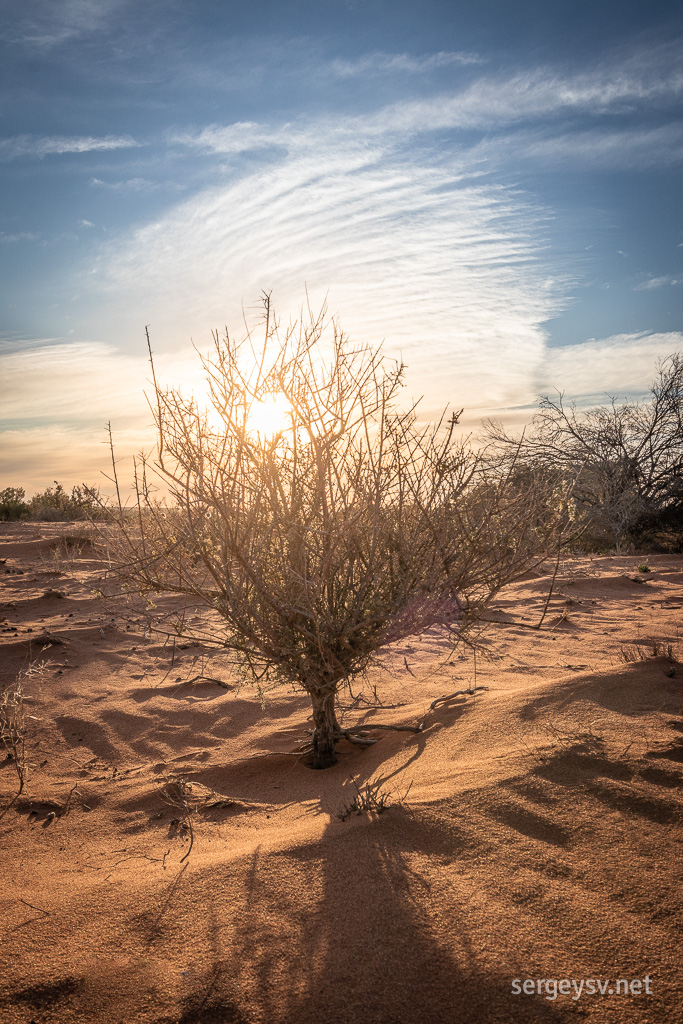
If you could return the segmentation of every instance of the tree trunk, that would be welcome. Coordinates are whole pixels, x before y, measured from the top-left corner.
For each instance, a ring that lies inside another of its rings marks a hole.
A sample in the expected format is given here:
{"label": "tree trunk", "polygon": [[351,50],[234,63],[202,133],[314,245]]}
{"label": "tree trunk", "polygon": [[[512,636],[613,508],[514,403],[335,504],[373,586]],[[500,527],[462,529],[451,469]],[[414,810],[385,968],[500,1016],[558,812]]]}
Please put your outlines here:
{"label": "tree trunk", "polygon": [[331,766],[337,762],[335,751],[335,734],[338,729],[334,707],[335,699],[335,691],[329,692],[310,692],[313,708],[314,729],[313,736],[313,756],[312,767],[316,769],[323,769]]}

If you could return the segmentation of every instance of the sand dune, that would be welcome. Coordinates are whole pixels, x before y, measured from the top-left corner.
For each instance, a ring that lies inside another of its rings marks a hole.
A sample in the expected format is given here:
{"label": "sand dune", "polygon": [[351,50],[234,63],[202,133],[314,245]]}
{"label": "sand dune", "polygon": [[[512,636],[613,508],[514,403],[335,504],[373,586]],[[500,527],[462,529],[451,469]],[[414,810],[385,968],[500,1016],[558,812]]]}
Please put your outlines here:
{"label": "sand dune", "polygon": [[[345,723],[426,724],[422,733],[378,731],[376,745],[364,749],[342,742],[337,766],[314,773],[294,753],[309,729],[307,698],[281,688],[261,699],[231,676],[225,658],[151,634],[138,608],[94,593],[102,562],[81,529],[59,524],[1,524],[0,545],[2,684],[6,688],[21,674],[25,698],[28,773],[26,789],[1,820],[3,855],[0,1017],[11,1024],[38,1021],[250,1024],[492,1022],[655,1022],[679,1020],[683,742],[682,556],[652,556],[649,573],[638,573],[639,557],[566,559],[541,630],[536,630],[552,571],[535,573],[500,594],[476,666],[477,697],[459,697],[428,712],[432,699],[475,682],[473,656],[448,652],[443,636],[434,630],[388,651],[384,664],[346,698]],[[651,992],[552,996],[552,979],[642,979]],[[358,792],[376,784],[390,799],[384,813],[338,816]],[[0,764],[3,809],[17,792],[17,773],[10,759]],[[513,979],[544,979],[540,992],[514,994]],[[373,708],[373,685],[386,706]]]}

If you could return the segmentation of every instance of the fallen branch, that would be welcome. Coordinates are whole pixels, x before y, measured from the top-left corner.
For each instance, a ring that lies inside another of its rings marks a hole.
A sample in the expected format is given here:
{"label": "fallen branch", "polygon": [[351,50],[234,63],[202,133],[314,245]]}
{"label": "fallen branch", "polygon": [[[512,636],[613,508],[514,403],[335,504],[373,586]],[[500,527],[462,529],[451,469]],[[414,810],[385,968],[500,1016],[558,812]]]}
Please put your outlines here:
{"label": "fallen branch", "polygon": [[[335,734],[335,738],[346,738],[353,742],[369,745],[377,741],[364,736],[367,730],[387,730],[401,732],[421,733],[425,727],[426,714],[416,726],[372,723],[364,723],[357,726],[338,730]],[[461,689],[435,699],[430,705],[427,714],[440,705],[446,703],[458,696],[463,695],[469,696],[488,689],[486,686],[476,686],[466,689]]]}
{"label": "fallen branch", "polygon": [[225,689],[230,689],[230,685],[224,681],[215,677],[212,677],[199,674],[185,681],[182,685],[188,685],[201,680],[202,681],[214,683]]}
{"label": "fallen branch", "polygon": [[431,704],[429,709],[430,711],[437,707],[440,704],[445,703],[460,695],[474,695],[475,692],[489,689],[485,686],[475,686],[471,688],[458,690],[450,694],[435,699]]}

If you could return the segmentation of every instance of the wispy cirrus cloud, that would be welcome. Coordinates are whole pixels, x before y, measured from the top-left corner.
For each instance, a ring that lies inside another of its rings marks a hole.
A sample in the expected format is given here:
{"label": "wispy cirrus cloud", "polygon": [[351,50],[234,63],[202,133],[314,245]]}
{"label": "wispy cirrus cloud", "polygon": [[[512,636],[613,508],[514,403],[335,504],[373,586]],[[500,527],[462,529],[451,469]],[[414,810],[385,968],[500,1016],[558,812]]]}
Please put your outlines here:
{"label": "wispy cirrus cloud", "polygon": [[102,137],[84,136],[43,136],[20,135],[0,140],[0,159],[8,160],[28,156],[41,157],[52,155],[106,151],[138,147],[142,144],[129,136],[106,136]]}
{"label": "wispy cirrus cloud", "polygon": [[[574,138],[581,152],[592,158],[609,159],[624,139],[623,130],[612,125],[586,129],[585,125],[560,135],[549,131],[554,122],[577,116],[598,118],[675,107],[683,94],[683,61],[679,48],[663,46],[656,50],[574,74],[563,74],[546,67],[516,73],[482,76],[463,89],[416,100],[399,100],[371,114],[339,116],[333,119],[301,119],[278,125],[247,121],[221,126],[215,125],[172,135],[169,141],[207,152],[233,154],[270,146],[282,146],[288,149],[310,149],[317,145],[357,143],[358,139],[378,140],[444,131],[473,130],[494,132],[516,124],[541,122],[543,130],[528,128],[529,136],[510,135],[497,144],[511,148],[520,142],[531,158],[565,158]],[[644,154],[648,146],[668,147],[672,157],[678,159],[682,142],[680,125],[673,123],[655,128],[624,126],[632,134],[625,139],[632,150]],[[498,143],[494,134],[491,145]]]}
{"label": "wispy cirrus cloud", "polygon": [[260,148],[281,145],[289,148],[297,144],[297,139],[305,137],[307,132],[290,124],[273,126],[251,121],[239,121],[225,126],[215,125],[206,126],[199,131],[178,132],[170,134],[168,140],[171,145],[177,144],[208,153],[232,155]]}
{"label": "wispy cirrus cloud", "polygon": [[560,75],[549,69],[536,69],[513,75],[481,78],[461,92],[410,102],[400,102],[384,109],[375,116],[374,127],[386,131],[415,131],[478,128],[484,130],[501,125],[580,114],[599,116],[607,114],[633,113],[633,105],[661,106],[665,108],[676,103],[683,94],[683,69],[675,66],[662,72],[654,72],[638,63],[630,67],[601,69],[576,75]]}
{"label": "wispy cirrus cloud", "polygon": [[[430,394],[436,403],[450,398],[475,413],[491,406],[533,401],[536,372],[546,350],[545,322],[562,311],[569,298],[570,274],[544,249],[549,213],[519,189],[486,175],[498,166],[476,141],[459,141],[458,129],[476,129],[504,147],[521,134],[528,151],[567,156],[572,136],[587,159],[617,159],[619,139],[630,132],[632,155],[667,148],[672,158],[681,140],[678,127],[643,128],[617,122],[615,115],[669,108],[683,93],[683,71],[666,46],[657,52],[672,59],[653,61],[651,51],[573,74],[546,69],[482,76],[463,89],[425,99],[396,102],[368,114],[300,118],[279,124],[244,121],[173,134],[168,143],[227,160],[226,180],[169,210],[164,216],[103,251],[95,275],[105,289],[132,295],[156,314],[157,331],[177,343],[183,331],[200,338],[218,323],[240,323],[241,302],[251,303],[263,288],[271,289],[282,313],[294,313],[306,285],[315,304],[329,292],[329,307],[340,314],[342,325],[361,341],[386,337],[393,352],[401,351],[410,367],[411,388]],[[235,159],[246,152],[256,156],[246,163]],[[439,133],[438,154],[432,146],[433,133]],[[522,122],[527,126],[510,135],[510,127]],[[576,117],[581,131],[568,128]]]}
{"label": "wispy cirrus cloud", "polygon": [[142,177],[137,177],[108,181],[93,176],[90,180],[90,185],[116,192],[147,192],[155,189],[159,186],[154,182]]}
{"label": "wispy cirrus cloud", "polygon": [[[156,433],[144,392],[150,393],[149,362],[143,354],[131,355],[112,345],[95,342],[68,342],[58,339],[36,339],[29,341],[16,338],[0,342],[0,378],[3,382],[3,400],[0,421],[0,478],[10,484],[22,484],[29,493],[58,479],[67,482],[83,480],[102,484],[105,494],[112,489],[100,475],[111,471],[106,422],[111,421],[122,489],[128,490],[133,455],[153,447]],[[194,351],[185,357],[167,356],[156,370],[161,386],[181,383],[196,393],[204,391],[200,367]]]}
{"label": "wispy cirrus cloud", "polygon": [[602,404],[611,396],[618,400],[642,396],[654,378],[657,363],[675,353],[683,353],[683,332],[640,332],[614,335],[603,339],[594,339],[572,346],[549,349],[535,376],[537,394],[559,390],[571,401],[583,406]]}
{"label": "wispy cirrus cloud", "polygon": [[0,37],[8,42],[43,49],[49,49],[75,38],[105,29],[109,24],[113,15],[125,5],[126,0],[60,0],[59,4],[51,0],[30,0],[7,11]]}
{"label": "wispy cirrus cloud", "polygon": [[471,65],[485,63],[484,59],[477,54],[466,52],[450,52],[442,51],[421,56],[414,56],[406,53],[394,54],[378,51],[374,51],[354,60],[335,59],[330,63],[329,68],[333,74],[343,78],[358,76],[379,75],[402,73],[421,74],[431,72],[438,69],[455,65]]}
{"label": "wispy cirrus cloud", "polygon": [[37,241],[41,238],[39,234],[32,232],[25,232],[7,233],[0,230],[0,244],[9,244],[26,241]]}
{"label": "wispy cirrus cloud", "polygon": [[154,319],[153,335],[179,343],[182,337],[209,338],[209,329],[227,322],[239,331],[242,303],[252,304],[263,288],[273,289],[276,306],[284,317],[295,315],[307,289],[315,306],[329,294],[329,304],[353,338],[376,343],[385,336],[389,352],[406,356],[412,391],[430,393],[439,405],[452,399],[476,411],[484,401],[505,402],[520,391],[545,342],[541,322],[561,310],[564,294],[561,269],[541,266],[545,212],[516,190],[479,182],[456,160],[438,169],[413,150],[409,157],[357,138],[355,148],[335,145],[316,128],[318,153],[295,152],[226,184],[203,191],[150,224],[104,250],[97,269],[102,288],[128,296],[145,320]]}
{"label": "wispy cirrus cloud", "polygon": [[683,280],[680,276],[674,277],[667,274],[662,276],[652,276],[645,279],[645,280],[634,286],[634,290],[640,291],[657,289],[668,286],[673,286],[683,284]]}
{"label": "wispy cirrus cloud", "polygon": [[598,168],[627,168],[644,169],[669,166],[683,161],[683,126],[676,121],[653,128],[627,125],[592,128],[588,130],[565,130],[558,134],[553,125],[544,129],[521,130],[510,133],[488,135],[471,149],[471,156],[495,165],[513,166],[524,163],[547,168],[567,165],[568,160],[575,166]]}

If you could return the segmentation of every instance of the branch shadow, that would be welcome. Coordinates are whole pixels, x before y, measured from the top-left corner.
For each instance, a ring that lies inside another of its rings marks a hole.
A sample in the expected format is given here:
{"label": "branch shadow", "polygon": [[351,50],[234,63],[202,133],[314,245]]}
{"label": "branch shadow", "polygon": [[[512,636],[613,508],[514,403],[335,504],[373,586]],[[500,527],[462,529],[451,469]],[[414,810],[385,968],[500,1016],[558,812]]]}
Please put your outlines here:
{"label": "branch shadow", "polygon": [[448,928],[436,927],[431,915],[432,902],[439,902],[434,873],[421,867],[421,856],[452,858],[465,851],[472,853],[473,837],[451,826],[416,819],[400,806],[378,819],[359,819],[348,825],[331,822],[318,842],[272,855],[256,849],[251,858],[234,921],[220,916],[217,899],[211,900],[210,921],[211,967],[184,1000],[178,1024],[267,1021],[271,1024],[355,1024],[362,1020],[378,1024],[475,1024],[488,1020],[513,1020],[518,1024],[559,1024],[575,1016],[543,999],[520,999],[511,992],[511,978],[481,961],[474,918],[464,904],[448,923]]}

